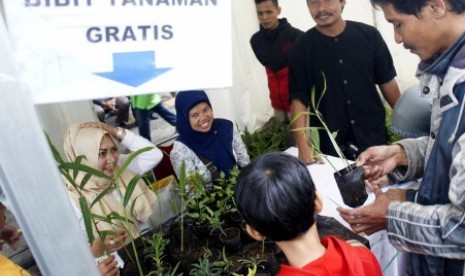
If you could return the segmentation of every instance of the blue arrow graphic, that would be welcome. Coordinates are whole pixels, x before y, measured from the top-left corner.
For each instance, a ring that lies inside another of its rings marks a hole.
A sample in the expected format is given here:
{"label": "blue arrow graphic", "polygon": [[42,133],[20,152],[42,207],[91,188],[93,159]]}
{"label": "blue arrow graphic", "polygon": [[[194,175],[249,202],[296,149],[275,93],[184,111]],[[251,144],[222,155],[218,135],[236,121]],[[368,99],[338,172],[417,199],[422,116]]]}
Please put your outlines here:
{"label": "blue arrow graphic", "polygon": [[147,82],[172,69],[173,68],[156,68],[155,61],[155,51],[143,51],[139,52],[135,52],[113,53],[113,72],[94,73],[97,75],[128,85],[135,87]]}

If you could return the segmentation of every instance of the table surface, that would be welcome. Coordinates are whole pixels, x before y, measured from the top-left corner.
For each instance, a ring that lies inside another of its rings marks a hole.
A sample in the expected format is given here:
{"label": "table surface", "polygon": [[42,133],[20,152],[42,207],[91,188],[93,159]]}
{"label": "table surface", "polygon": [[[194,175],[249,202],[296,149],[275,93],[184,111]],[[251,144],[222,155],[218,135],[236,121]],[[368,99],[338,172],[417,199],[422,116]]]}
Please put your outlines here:
{"label": "table surface", "polygon": [[[351,208],[344,204],[333,175],[336,169],[338,170],[344,168],[346,165],[344,161],[338,157],[326,156],[326,162],[323,164],[315,164],[307,165],[317,190],[323,195],[323,209],[320,215],[332,217],[350,229],[349,224],[343,220],[336,209],[339,205],[346,208]],[[371,249],[378,259],[384,275],[394,276],[397,275],[405,275],[405,269],[406,265],[405,261],[405,253],[399,253],[389,242],[385,231],[380,231],[371,235],[363,235],[369,240]],[[392,185],[382,189],[385,190],[392,188],[405,188],[416,183],[410,182],[399,185]],[[368,197],[364,206],[374,202],[375,196],[372,192],[368,192]],[[294,156],[298,156],[298,150],[294,146],[284,151]],[[353,164],[353,161],[348,162]]]}

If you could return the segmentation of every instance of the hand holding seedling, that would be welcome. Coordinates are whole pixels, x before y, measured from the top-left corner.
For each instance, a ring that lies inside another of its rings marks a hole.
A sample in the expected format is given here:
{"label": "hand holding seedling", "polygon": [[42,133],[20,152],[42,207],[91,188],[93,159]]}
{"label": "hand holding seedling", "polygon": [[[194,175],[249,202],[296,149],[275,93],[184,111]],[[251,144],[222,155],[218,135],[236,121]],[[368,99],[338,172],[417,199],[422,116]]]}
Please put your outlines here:
{"label": "hand holding seedling", "polygon": [[345,221],[349,223],[354,232],[359,233],[371,234],[378,231],[386,229],[386,218],[385,218],[389,204],[394,200],[393,198],[379,189],[374,190],[376,197],[374,202],[366,206],[354,209],[343,208],[339,207],[337,209],[340,213],[340,215]]}
{"label": "hand holding seedling", "polygon": [[384,176],[388,173],[394,170],[397,166],[406,165],[407,163],[407,159],[406,154],[402,146],[395,144],[397,145],[383,146],[379,146],[371,147],[366,150],[359,155],[356,162],[357,166],[363,166],[365,179],[368,180],[369,184],[376,186],[376,182],[370,183],[370,181],[375,181]]}

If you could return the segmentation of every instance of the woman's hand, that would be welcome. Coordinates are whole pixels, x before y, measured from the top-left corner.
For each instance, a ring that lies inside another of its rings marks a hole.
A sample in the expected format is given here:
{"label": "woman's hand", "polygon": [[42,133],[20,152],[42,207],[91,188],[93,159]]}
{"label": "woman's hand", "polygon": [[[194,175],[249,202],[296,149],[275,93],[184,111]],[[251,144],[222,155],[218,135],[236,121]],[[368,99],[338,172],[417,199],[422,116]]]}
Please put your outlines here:
{"label": "woman's hand", "polygon": [[101,122],[85,122],[87,123],[83,123],[79,126],[82,128],[101,128],[108,132],[113,138],[119,141],[121,141],[123,140],[126,133],[124,129],[122,129],[122,133],[119,134],[120,137],[118,137],[118,132],[120,128],[115,127]]}
{"label": "woman's hand", "polygon": [[119,267],[118,266],[114,256],[110,255],[110,256],[98,264],[99,270],[101,275],[104,276],[116,276],[120,275]]}
{"label": "woman's hand", "polygon": [[116,235],[107,235],[105,238],[104,243],[107,250],[107,251],[111,253],[117,251],[121,249],[126,245],[126,241],[128,237],[128,233],[123,229],[120,229],[116,230]]}

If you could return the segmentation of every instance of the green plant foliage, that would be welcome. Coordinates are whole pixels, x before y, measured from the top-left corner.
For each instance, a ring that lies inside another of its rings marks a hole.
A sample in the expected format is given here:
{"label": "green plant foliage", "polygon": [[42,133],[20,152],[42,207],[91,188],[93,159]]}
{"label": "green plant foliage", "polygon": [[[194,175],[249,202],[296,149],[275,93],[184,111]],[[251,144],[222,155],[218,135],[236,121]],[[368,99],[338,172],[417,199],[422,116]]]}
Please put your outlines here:
{"label": "green plant foliage", "polygon": [[248,154],[252,158],[256,157],[268,152],[277,151],[282,151],[288,147],[285,142],[285,138],[289,133],[290,129],[290,125],[285,122],[280,122],[276,117],[272,117],[263,127],[251,133],[246,126],[241,137],[247,149]]}
{"label": "green plant foliage", "polygon": [[210,260],[211,254],[211,252],[207,247],[202,257],[200,258],[198,262],[192,265],[192,269],[190,270],[189,275],[204,276],[219,275],[223,272],[223,268],[225,264],[223,260],[218,260],[214,261]]}
{"label": "green plant foliage", "polygon": [[330,161],[326,157],[326,155],[322,154],[319,145],[320,138],[319,137],[319,131],[323,130],[331,141],[331,143],[339,158],[344,161],[346,167],[348,167],[349,163],[336,141],[337,131],[331,132],[324,119],[322,114],[319,110],[319,106],[323,97],[324,97],[327,88],[325,75],[326,74],[322,73],[323,81],[324,83],[323,90],[320,97],[316,100],[316,90],[315,86],[312,87],[310,95],[311,99],[310,104],[310,111],[301,112],[294,117],[291,121],[291,125],[301,116],[312,116],[317,119],[321,126],[322,127],[318,127],[310,126],[297,129],[293,129],[293,131],[301,131],[310,132],[309,143],[311,146],[315,156],[320,156],[324,158],[333,168],[337,173],[338,171]]}
{"label": "green plant foliage", "polygon": [[188,208],[187,216],[193,218],[196,224],[201,225],[209,222],[214,212],[210,207],[212,204],[212,199],[206,188],[206,184],[202,177],[198,174],[194,174],[189,177],[189,183],[191,186],[190,193],[185,194],[186,198],[184,199]]}
{"label": "green plant foliage", "polygon": [[218,182],[214,183],[212,193],[211,192],[212,201],[216,203],[216,210],[218,210],[221,215],[238,211],[236,206],[234,194],[236,182],[236,180],[239,174],[239,170],[237,166],[236,166],[230,171],[230,175],[227,179],[223,173],[222,173]]}
{"label": "green plant foliage", "polygon": [[384,106],[386,111],[386,121],[385,121],[388,137],[388,143],[391,144],[401,139],[401,137],[397,135],[393,132],[391,128],[392,120],[392,115],[393,111],[391,107],[389,105],[385,104]]}
{"label": "green plant foliage", "polygon": [[165,249],[169,242],[169,240],[164,237],[162,232],[155,232],[151,238],[144,238],[148,245],[144,251],[146,258],[150,258],[154,262],[156,267],[154,271],[153,270],[151,275],[163,275],[166,273],[164,265],[164,260],[166,256],[165,253],[166,253]]}

